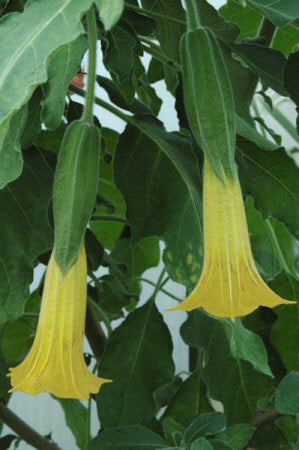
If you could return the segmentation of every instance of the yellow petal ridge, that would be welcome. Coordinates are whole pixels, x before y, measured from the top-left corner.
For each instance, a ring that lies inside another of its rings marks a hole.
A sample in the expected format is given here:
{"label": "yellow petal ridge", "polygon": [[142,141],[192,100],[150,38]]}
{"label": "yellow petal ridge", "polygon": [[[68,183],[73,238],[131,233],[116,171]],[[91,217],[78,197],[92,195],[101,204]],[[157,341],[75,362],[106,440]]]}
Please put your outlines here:
{"label": "yellow petal ridge", "polygon": [[230,317],[233,321],[236,316],[244,316],[250,313],[260,306],[274,307],[280,304],[291,304],[295,302],[283,299],[272,291],[261,278],[255,266],[251,250],[241,189],[237,173],[233,183],[223,170],[224,185],[215,174],[207,158],[205,158],[204,170],[203,193],[204,239],[204,261],[201,276],[196,286],[187,299],[169,310],[182,309],[186,311],[190,311],[196,308],[202,307],[210,314],[220,317]]}
{"label": "yellow petal ridge", "polygon": [[40,314],[36,335],[30,352],[21,364],[11,369],[8,375],[11,379],[12,389],[8,392],[21,391],[34,395],[44,392],[49,392],[60,398],[74,398],[84,400],[89,398],[90,393],[97,393],[103,383],[112,381],[97,377],[88,370],[83,355],[83,345],[86,309],[86,288],[87,268],[85,248],[82,244],[77,261],[63,278],[54,257],[54,249],[47,268]]}

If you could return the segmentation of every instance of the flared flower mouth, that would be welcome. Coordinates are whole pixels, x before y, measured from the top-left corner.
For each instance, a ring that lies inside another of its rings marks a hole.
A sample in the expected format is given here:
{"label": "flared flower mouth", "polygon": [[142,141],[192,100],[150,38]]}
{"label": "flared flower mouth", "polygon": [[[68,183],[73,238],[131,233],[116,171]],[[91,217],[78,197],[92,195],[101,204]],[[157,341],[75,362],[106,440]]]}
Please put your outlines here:
{"label": "flared flower mouth", "polygon": [[280,304],[295,303],[283,299],[273,292],[261,278],[255,266],[251,250],[243,200],[237,172],[233,183],[223,170],[223,177],[225,184],[216,176],[206,156],[204,168],[203,197],[204,231],[204,260],[202,272],[198,283],[187,299],[169,310],[180,309],[190,311],[201,306],[210,314],[220,317],[230,317],[233,321],[235,317],[247,315],[260,306],[274,307]]}
{"label": "flared flower mouth", "polygon": [[111,381],[99,378],[91,373],[86,366],[83,354],[83,345],[86,309],[86,287],[87,269],[85,249],[83,244],[76,262],[63,278],[54,257],[54,250],[52,253],[47,270],[37,331],[33,345],[25,360],[18,366],[9,370],[13,388],[8,392],[21,391],[34,395],[43,392],[49,392],[60,398],[74,398],[85,400],[89,398],[90,393],[97,393],[103,383]]}

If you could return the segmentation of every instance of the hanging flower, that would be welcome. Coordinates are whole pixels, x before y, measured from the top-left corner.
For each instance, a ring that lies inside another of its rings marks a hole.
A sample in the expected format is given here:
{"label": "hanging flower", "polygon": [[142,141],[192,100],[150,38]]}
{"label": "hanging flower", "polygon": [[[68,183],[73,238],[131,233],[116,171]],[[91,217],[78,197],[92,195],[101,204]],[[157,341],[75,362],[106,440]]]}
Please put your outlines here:
{"label": "hanging flower", "polygon": [[88,370],[83,355],[83,344],[86,308],[86,286],[87,270],[85,249],[83,243],[76,262],[62,279],[60,270],[55,260],[53,250],[47,270],[37,331],[33,345],[25,360],[18,366],[10,370],[11,383],[13,387],[9,392],[22,391],[34,395],[43,392],[49,392],[60,398],[75,398],[83,400],[88,399],[90,393],[97,393],[101,385],[109,380],[98,378]]}
{"label": "hanging flower", "polygon": [[233,321],[236,316],[243,316],[250,313],[260,306],[274,307],[280,304],[294,303],[283,299],[273,292],[265,283],[260,276],[255,266],[251,250],[244,207],[241,190],[237,174],[233,183],[223,170],[223,177],[225,184],[216,176],[206,156],[204,168],[203,197],[204,231],[204,262],[202,272],[198,283],[187,299],[170,310],[181,309],[188,311],[202,307],[210,314],[220,317],[230,317]]}

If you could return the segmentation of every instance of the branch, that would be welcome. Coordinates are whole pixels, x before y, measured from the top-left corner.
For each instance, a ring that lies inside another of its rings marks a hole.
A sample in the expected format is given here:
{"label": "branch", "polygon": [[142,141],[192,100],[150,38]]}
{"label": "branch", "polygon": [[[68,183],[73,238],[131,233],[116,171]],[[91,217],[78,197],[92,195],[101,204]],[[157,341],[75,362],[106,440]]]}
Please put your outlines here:
{"label": "branch", "polygon": [[33,429],[28,425],[8,408],[4,403],[0,402],[0,419],[12,430],[20,436],[20,438],[35,448],[39,450],[59,450],[59,447],[54,443],[50,441],[46,438],[42,436]]}
{"label": "branch", "polygon": [[254,438],[256,434],[262,426],[266,425],[281,417],[283,415],[277,411],[274,407],[266,411],[263,411],[257,410],[255,415],[249,424],[256,428],[252,437],[246,447],[247,450],[251,449],[250,445]]}

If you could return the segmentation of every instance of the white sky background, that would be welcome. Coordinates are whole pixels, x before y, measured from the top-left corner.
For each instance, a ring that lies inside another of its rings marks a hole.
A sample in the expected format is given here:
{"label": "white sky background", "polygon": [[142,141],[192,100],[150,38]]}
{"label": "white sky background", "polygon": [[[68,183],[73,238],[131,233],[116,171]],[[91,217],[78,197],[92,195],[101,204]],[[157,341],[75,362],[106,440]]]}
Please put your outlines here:
{"label": "white sky background", "polygon": [[[65,423],[63,412],[58,402],[53,399],[48,393],[40,394],[36,397],[20,392],[13,394],[8,406],[25,421],[43,435],[52,434],[53,440],[63,449],[73,450],[77,449],[74,438]],[[188,350],[181,338],[179,332],[180,327],[187,317],[185,311],[164,312],[164,309],[174,305],[174,300],[159,292],[156,303],[172,333],[174,345],[174,358],[177,372],[188,369]],[[158,118],[164,122],[166,130],[171,131],[178,130],[178,122],[174,106],[174,97],[167,91],[163,80],[152,85],[163,102]],[[120,132],[124,130],[125,124],[111,113],[96,105],[95,112],[101,122],[102,126],[112,128]],[[184,298],[185,288],[169,280],[165,288],[180,298]],[[159,267],[147,270],[143,276],[153,281],[157,280],[163,266],[160,262]],[[140,306],[148,299],[154,289],[144,282]],[[99,427],[94,401],[93,405],[92,420],[92,435],[96,435]],[[282,112],[287,112],[288,116],[294,117],[295,109],[291,103],[286,100],[282,106]],[[109,76],[102,63],[101,56],[98,57],[97,72],[104,76]],[[35,273],[34,282],[31,286],[32,290],[37,286],[43,269],[39,268]],[[274,121],[266,117],[266,111],[264,117],[269,125],[280,133],[281,127]],[[97,87],[96,95],[104,100],[109,101],[107,94],[102,88]],[[295,141],[287,135],[282,143],[289,148],[294,147]],[[227,2],[224,0],[209,1],[218,8]],[[23,441],[18,448],[22,450],[33,448]],[[12,431],[4,425],[1,435],[4,436]],[[150,57],[145,54],[143,62],[146,66],[149,62]],[[89,351],[87,343],[84,351]],[[112,322],[115,327],[117,322]]]}

